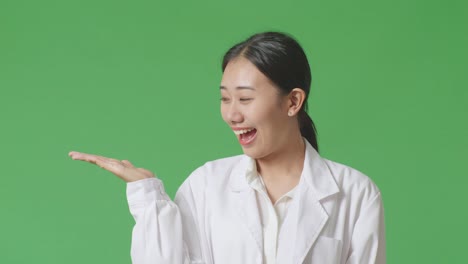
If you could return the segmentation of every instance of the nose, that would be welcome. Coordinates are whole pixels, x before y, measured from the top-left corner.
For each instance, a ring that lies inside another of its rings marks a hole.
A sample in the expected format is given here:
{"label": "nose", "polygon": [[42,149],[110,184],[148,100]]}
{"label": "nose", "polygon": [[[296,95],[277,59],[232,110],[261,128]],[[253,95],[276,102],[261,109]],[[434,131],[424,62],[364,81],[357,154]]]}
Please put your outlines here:
{"label": "nose", "polygon": [[223,106],[225,107],[224,111],[225,117],[225,121],[231,125],[242,123],[244,119],[243,115],[239,108],[237,104],[233,102],[230,103],[230,104]]}

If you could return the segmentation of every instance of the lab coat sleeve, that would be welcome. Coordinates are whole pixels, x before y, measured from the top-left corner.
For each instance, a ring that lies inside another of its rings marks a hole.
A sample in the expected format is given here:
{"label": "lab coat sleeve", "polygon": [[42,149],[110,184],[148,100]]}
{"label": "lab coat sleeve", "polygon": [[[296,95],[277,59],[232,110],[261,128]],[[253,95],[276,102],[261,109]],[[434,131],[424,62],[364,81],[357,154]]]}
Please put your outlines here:
{"label": "lab coat sleeve", "polygon": [[[188,228],[183,225],[191,222],[181,219],[190,215],[187,211],[191,211],[190,205],[182,202],[181,207],[171,200],[165,192],[163,184],[161,180],[157,178],[150,178],[127,183],[127,198],[131,214],[135,220],[135,224],[132,233],[131,254],[132,264],[202,264],[206,263],[201,259],[201,251],[199,255],[193,254],[196,259],[190,259],[189,252],[199,252],[199,245],[194,244],[194,239],[187,244],[187,237],[182,233]],[[194,246],[194,250],[189,248]]]}
{"label": "lab coat sleeve", "polygon": [[351,241],[350,250],[346,264],[386,264],[386,245],[385,238],[384,215],[383,206],[380,192],[378,192],[370,201],[363,205],[363,209],[360,213],[353,230]]}

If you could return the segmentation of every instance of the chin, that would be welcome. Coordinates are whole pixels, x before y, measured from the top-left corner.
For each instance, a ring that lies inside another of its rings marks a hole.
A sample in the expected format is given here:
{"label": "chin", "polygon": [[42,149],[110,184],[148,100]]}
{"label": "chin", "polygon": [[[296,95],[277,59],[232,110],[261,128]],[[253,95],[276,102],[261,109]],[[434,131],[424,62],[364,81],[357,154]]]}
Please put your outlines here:
{"label": "chin", "polygon": [[255,147],[242,147],[243,151],[244,154],[254,159],[264,158],[262,157],[266,156],[264,152],[259,149]]}
{"label": "chin", "polygon": [[256,157],[257,159],[258,153],[252,148],[250,148],[242,147],[243,153],[248,156],[255,159]]}

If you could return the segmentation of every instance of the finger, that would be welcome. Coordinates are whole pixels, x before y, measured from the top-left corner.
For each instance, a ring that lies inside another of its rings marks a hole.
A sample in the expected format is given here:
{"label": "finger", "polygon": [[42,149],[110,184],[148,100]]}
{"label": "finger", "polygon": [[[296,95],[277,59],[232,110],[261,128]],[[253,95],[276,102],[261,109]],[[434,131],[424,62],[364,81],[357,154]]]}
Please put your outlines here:
{"label": "finger", "polygon": [[117,176],[122,178],[124,174],[126,168],[124,164],[121,162],[117,160],[98,156],[95,156],[90,162],[95,164],[104,169],[109,171]]}
{"label": "finger", "polygon": [[122,163],[118,160],[101,156],[90,154],[78,152],[70,152],[70,156],[75,160],[80,160],[95,164],[102,168],[103,168],[110,171],[114,173],[120,173],[123,167],[124,167]]}
{"label": "finger", "polygon": [[115,160],[113,159],[97,155],[85,153],[73,151],[69,153],[69,155],[70,157],[75,160],[80,160],[89,162],[93,162],[93,163],[99,158],[102,160]]}
{"label": "finger", "polygon": [[69,154],[70,157],[75,160],[85,160],[85,159],[90,157],[91,156],[97,156],[95,155],[90,154],[74,151],[70,151]]}
{"label": "finger", "polygon": [[78,152],[70,152],[69,154],[72,159],[75,160],[79,160],[91,162],[94,162],[97,157],[97,155],[90,154]]}

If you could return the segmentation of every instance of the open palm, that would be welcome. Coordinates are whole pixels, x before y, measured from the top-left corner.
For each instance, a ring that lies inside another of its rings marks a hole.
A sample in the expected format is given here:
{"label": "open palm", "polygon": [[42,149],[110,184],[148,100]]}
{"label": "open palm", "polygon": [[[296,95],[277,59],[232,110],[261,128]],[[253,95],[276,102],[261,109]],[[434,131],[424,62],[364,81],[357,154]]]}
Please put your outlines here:
{"label": "open palm", "polygon": [[102,168],[107,170],[127,182],[137,181],[142,179],[155,177],[155,175],[150,171],[143,168],[136,168],[130,161],[126,160],[119,160],[96,155],[79,152],[71,151],[68,155],[74,160],[80,160],[95,164]]}

